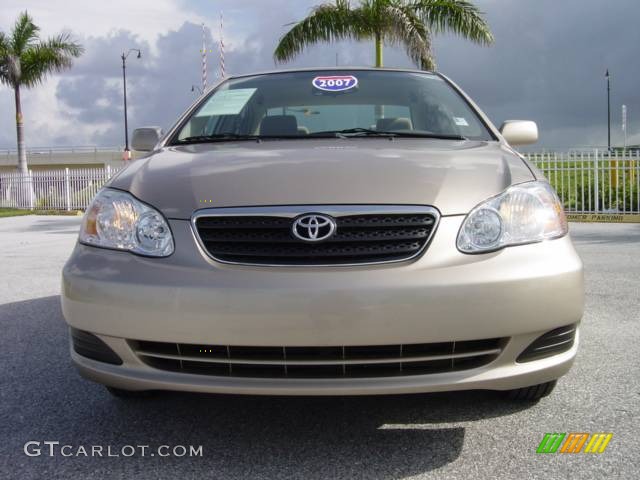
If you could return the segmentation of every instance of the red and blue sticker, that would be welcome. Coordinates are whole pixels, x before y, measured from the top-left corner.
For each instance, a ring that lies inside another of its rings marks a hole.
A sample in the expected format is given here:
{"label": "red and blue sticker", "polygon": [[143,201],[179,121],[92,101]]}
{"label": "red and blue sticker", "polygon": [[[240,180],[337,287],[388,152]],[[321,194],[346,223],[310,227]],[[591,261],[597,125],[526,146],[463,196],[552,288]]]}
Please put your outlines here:
{"label": "red and blue sticker", "polygon": [[314,78],[312,82],[314,87],[320,90],[331,92],[337,92],[346,91],[355,88],[358,84],[358,78],[352,75],[339,75],[337,76],[319,76]]}

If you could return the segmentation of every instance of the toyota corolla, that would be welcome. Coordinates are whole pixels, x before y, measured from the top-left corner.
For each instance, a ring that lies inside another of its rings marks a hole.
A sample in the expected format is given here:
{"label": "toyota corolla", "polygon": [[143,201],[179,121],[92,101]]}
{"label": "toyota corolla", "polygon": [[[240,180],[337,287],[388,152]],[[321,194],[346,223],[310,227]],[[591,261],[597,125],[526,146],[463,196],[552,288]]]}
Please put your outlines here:
{"label": "toyota corolla", "polygon": [[82,375],[107,386],[114,395],[127,396],[157,390],[252,394],[303,395],[383,394],[480,389],[505,391],[514,399],[535,400],[548,394],[574,361],[583,306],[582,264],[570,240],[562,205],[544,176],[512,147],[537,141],[535,122],[508,121],[498,130],[458,86],[442,75],[423,71],[344,68],[283,71],[226,78],[196,101],[164,135],[155,126],[134,131],[133,148],[148,153],[117,174],[100,191],[86,211],[76,247],[63,270],[62,309],[70,330],[71,357]]}

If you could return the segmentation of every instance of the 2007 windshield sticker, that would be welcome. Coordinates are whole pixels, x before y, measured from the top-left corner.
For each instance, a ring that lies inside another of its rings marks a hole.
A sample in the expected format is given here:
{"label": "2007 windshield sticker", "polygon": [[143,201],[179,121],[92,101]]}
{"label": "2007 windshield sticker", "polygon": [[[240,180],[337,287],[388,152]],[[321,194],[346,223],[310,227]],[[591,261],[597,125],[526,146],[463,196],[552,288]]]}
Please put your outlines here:
{"label": "2007 windshield sticker", "polygon": [[342,76],[319,76],[314,78],[312,82],[314,87],[320,90],[332,92],[338,92],[352,89],[358,85],[358,79],[352,75],[346,75]]}

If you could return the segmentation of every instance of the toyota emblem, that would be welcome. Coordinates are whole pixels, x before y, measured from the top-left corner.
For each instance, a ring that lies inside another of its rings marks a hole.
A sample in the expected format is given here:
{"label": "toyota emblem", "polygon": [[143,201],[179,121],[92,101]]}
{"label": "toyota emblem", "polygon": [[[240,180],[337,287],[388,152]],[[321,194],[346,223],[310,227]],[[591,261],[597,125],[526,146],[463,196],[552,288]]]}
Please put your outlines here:
{"label": "toyota emblem", "polygon": [[306,214],[299,217],[293,222],[292,229],[292,233],[297,239],[308,242],[318,242],[329,238],[336,232],[336,223],[331,217],[320,214]]}

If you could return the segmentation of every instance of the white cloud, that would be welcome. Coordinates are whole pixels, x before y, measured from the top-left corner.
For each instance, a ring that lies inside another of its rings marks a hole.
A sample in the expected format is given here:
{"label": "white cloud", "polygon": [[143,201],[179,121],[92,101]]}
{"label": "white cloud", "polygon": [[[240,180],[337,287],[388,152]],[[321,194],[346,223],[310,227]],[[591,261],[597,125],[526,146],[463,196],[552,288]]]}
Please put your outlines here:
{"label": "white cloud", "polygon": [[158,35],[187,21],[199,23],[208,21],[206,17],[184,8],[175,0],[115,0],[88,2],[87,0],[65,0],[64,3],[53,1],[31,1],[26,4],[24,0],[3,0],[3,6],[0,15],[0,29],[5,31],[11,27],[21,11],[27,10],[41,30],[43,36],[51,35],[67,29],[79,37],[104,36],[113,30],[129,30],[142,39],[153,43]]}

